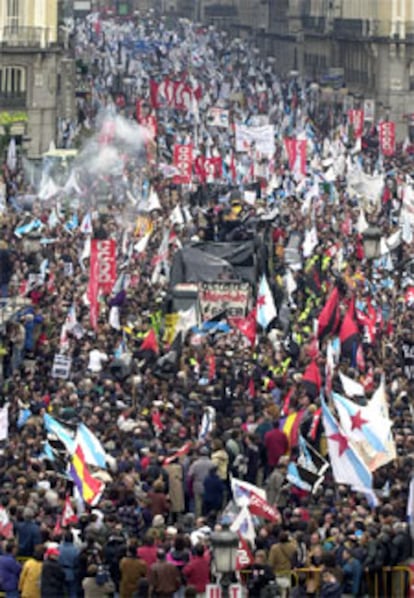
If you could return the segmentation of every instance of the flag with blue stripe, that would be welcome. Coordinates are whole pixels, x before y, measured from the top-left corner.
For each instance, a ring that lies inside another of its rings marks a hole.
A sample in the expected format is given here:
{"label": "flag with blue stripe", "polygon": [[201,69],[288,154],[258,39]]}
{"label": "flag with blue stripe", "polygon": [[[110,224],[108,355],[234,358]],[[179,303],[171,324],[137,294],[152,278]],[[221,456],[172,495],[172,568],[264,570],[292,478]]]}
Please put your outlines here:
{"label": "flag with blue stripe", "polygon": [[23,428],[25,424],[31,416],[32,414],[31,410],[28,408],[24,408],[20,409],[17,421],[17,425],[18,429],[19,429]]}
{"label": "flag with blue stripe", "polygon": [[376,414],[367,406],[361,406],[337,393],[333,392],[332,395],[335,407],[337,410],[342,426],[349,437],[354,441],[366,440],[376,452],[386,452],[384,433],[386,429],[388,434],[390,427],[385,419]]}
{"label": "flag with blue stripe", "polygon": [[65,229],[69,232],[70,232],[77,228],[79,225],[78,215],[75,213],[74,213],[69,221],[67,221],[65,225]]}
{"label": "flag with blue stripe", "polygon": [[71,454],[75,451],[75,444],[74,435],[70,429],[66,427],[61,424],[54,418],[48,414],[44,414],[44,418],[43,419],[45,428],[47,432],[56,436],[64,445],[67,451]]}
{"label": "flag with blue stripe", "polygon": [[43,460],[47,460],[53,462],[55,461],[55,455],[52,448],[50,444],[46,441],[43,446],[43,450],[39,456],[39,459]]}
{"label": "flag with blue stripe", "polygon": [[29,222],[16,228],[14,232],[15,235],[20,238],[22,236],[28,234],[33,231],[38,230],[42,228],[42,222],[38,219],[34,219]]}
{"label": "flag with blue stripe", "polygon": [[372,489],[372,475],[362,458],[335,419],[324,400],[322,402],[322,416],[328,447],[329,456],[334,478],[336,483],[349,485],[361,489]]}
{"label": "flag with blue stripe", "polygon": [[81,446],[85,461],[89,465],[91,465],[105,469],[106,467],[106,453],[101,443],[92,431],[85,425],[81,423],[78,428],[75,441],[76,446]]}

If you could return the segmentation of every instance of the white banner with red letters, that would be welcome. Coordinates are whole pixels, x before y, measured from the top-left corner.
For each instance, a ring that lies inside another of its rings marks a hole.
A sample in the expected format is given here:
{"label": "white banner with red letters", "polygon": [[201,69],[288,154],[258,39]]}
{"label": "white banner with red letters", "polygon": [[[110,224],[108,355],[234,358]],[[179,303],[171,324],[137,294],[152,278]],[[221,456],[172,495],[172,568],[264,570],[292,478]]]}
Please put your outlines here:
{"label": "white banner with red letters", "polygon": [[255,150],[264,156],[271,158],[275,151],[275,146],[274,125],[269,125],[256,127],[239,124],[235,124],[236,152],[250,152],[253,143],[255,147]]}

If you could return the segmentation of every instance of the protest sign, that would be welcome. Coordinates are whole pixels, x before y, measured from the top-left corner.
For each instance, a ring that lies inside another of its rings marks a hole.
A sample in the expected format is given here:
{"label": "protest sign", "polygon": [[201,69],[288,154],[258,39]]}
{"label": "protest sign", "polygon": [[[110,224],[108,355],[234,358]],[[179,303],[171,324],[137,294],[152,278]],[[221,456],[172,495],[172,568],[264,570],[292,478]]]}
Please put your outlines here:
{"label": "protest sign", "polygon": [[243,317],[246,313],[250,291],[250,284],[241,282],[223,282],[206,282],[200,283],[199,290],[199,298],[202,315],[204,320],[210,319],[221,312],[226,311],[228,317]]}

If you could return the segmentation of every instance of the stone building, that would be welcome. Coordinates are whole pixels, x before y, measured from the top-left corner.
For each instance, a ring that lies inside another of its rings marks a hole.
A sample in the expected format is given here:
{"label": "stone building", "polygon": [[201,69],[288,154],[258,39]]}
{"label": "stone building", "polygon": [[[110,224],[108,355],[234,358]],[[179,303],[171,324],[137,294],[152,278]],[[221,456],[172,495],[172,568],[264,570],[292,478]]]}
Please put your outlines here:
{"label": "stone building", "polygon": [[74,86],[75,82],[74,61],[71,56],[68,37],[64,30],[59,28],[58,0],[0,0],[0,136],[15,136],[17,143],[23,145],[29,157],[38,157],[48,148],[51,141],[56,141],[58,124],[64,119],[73,119],[75,112]]}
{"label": "stone building", "polygon": [[376,117],[388,116],[396,121],[400,139],[406,134],[409,117],[414,110],[414,0],[195,0],[191,3],[181,0],[175,0],[179,9],[192,4],[194,13],[182,15],[191,18],[196,11],[198,18],[211,22],[209,15],[212,11],[219,15],[220,9],[229,11],[227,17],[221,24],[232,29],[235,35],[253,38],[257,46],[266,53],[276,57],[278,71],[287,75],[293,71],[298,71],[323,84],[326,89],[331,84],[334,97],[338,95],[336,88],[345,85],[355,105],[362,104],[364,99],[375,100]]}

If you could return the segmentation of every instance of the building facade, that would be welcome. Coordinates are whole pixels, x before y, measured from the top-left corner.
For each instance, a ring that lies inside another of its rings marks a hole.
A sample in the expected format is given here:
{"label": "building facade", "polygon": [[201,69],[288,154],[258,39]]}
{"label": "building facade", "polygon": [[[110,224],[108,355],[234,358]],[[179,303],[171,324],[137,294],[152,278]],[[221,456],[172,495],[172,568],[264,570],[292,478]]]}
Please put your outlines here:
{"label": "building facade", "polygon": [[63,119],[73,119],[75,112],[75,80],[74,61],[71,56],[67,38],[59,28],[58,0],[1,0],[0,5],[0,135],[14,135],[18,143],[22,144],[29,157],[36,158],[46,151],[51,141],[56,142],[58,123]]}
{"label": "building facade", "polygon": [[[331,80],[334,88],[342,81],[357,104],[366,99],[375,100],[376,117],[388,116],[396,121],[400,138],[406,134],[409,114],[414,113],[414,0],[194,0],[191,4],[198,17],[208,22],[211,11],[219,13],[218,6],[227,7],[232,6],[234,10],[222,24],[231,28],[236,35],[252,37],[263,52],[276,58],[278,69],[282,74],[298,71],[328,87]],[[174,0],[179,9],[190,4],[184,0]],[[190,18],[195,14],[184,14]]]}

